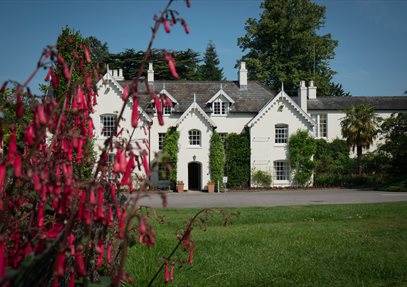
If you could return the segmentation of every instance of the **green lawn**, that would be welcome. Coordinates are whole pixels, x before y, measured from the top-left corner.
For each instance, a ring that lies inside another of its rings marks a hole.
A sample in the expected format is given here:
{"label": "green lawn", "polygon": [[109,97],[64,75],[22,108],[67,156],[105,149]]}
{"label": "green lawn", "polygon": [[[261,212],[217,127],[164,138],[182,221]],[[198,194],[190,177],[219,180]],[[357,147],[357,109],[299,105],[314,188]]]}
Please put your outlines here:
{"label": "green lawn", "polygon": [[[342,205],[331,205],[225,209],[232,212],[239,211],[240,216],[231,220],[233,224],[225,227],[216,219],[209,224],[207,231],[194,230],[193,237],[197,245],[193,264],[176,267],[174,280],[172,286],[397,286],[407,286],[407,202],[397,203]],[[168,255],[176,243],[175,232],[199,209],[159,209],[158,213],[165,216],[167,223],[157,226],[157,244],[149,250],[144,246],[137,245],[130,250],[126,268],[135,280],[135,286],[145,286],[158,267],[163,256]],[[153,286],[164,286],[162,273]],[[186,259],[188,255],[180,251],[177,256]]]}

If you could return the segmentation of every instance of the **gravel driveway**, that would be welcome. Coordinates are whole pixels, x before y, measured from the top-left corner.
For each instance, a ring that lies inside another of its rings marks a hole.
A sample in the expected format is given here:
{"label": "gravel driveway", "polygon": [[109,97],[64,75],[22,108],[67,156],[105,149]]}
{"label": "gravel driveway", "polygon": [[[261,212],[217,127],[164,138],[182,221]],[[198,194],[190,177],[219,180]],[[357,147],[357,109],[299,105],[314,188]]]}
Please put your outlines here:
{"label": "gravel driveway", "polygon": [[[403,201],[407,201],[407,192],[387,192],[362,189],[342,189],[337,188],[333,189],[302,189],[288,190],[252,191],[246,191],[219,193],[210,193],[195,191],[190,191],[182,193],[168,193],[168,207],[179,208],[189,208],[194,207],[198,208],[213,207],[227,207],[250,206],[271,206],[325,204],[367,203],[386,202]],[[140,204],[147,205],[153,207],[162,207],[162,202],[160,196],[153,194],[142,199]]]}

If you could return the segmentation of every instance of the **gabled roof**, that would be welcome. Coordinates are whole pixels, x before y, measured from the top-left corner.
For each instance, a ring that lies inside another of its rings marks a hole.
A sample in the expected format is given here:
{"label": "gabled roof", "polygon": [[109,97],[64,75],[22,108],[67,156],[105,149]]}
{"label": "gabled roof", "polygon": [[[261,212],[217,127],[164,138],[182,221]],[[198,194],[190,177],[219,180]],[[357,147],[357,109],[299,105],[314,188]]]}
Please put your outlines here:
{"label": "gabled roof", "polygon": [[221,89],[210,99],[206,102],[206,104],[210,104],[218,98],[218,97],[223,96],[232,104],[236,103],[235,102],[231,97],[227,95],[227,94],[223,89],[223,87],[221,87]]}
{"label": "gabled roof", "polygon": [[250,119],[249,123],[246,125],[251,128],[277,103],[278,103],[279,99],[284,99],[307,121],[314,127],[315,123],[310,116],[301,109],[295,101],[282,90],[262,108],[256,116],[251,120]]}
{"label": "gabled roof", "polygon": [[202,116],[211,126],[216,128],[216,125],[206,113],[199,105],[195,100],[189,107],[181,116],[177,121],[175,124],[176,127],[178,127],[186,118],[191,111],[196,111],[200,114],[202,115]]}
{"label": "gabled roof", "polygon": [[178,104],[178,102],[165,88],[165,87],[157,94],[165,94],[173,103]]}
{"label": "gabled roof", "polygon": [[[96,85],[98,88],[105,83],[109,81],[118,89],[120,93],[122,93],[124,89],[122,85],[117,81],[114,78],[108,71],[96,84]],[[152,122],[152,118],[145,112],[143,108],[139,106],[138,109],[139,113],[149,122]]]}
{"label": "gabled roof", "polygon": [[[222,90],[235,102],[232,107],[229,113],[251,113],[256,114],[275,94],[260,83],[256,81],[248,81],[247,90],[240,90],[238,82],[232,81],[186,81],[182,80],[170,81],[165,81],[155,81],[151,88],[157,92],[161,91],[164,87],[167,92],[177,99],[178,104],[173,107],[173,113],[182,113],[186,111],[194,100],[191,95],[196,94],[196,103],[206,112],[211,114],[211,105],[207,103],[215,94],[219,92],[220,84],[222,84]],[[146,95],[145,82],[140,82],[139,85],[140,104],[145,108],[150,105],[151,96]],[[122,85],[128,84],[131,85],[133,81],[118,81]]]}

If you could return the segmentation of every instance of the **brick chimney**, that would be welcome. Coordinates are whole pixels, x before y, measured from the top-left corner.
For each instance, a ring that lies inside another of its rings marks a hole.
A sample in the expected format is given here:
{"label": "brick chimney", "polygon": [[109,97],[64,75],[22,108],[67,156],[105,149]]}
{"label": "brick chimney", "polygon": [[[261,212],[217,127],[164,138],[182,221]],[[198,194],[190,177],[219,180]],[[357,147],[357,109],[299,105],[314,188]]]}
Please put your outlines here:
{"label": "brick chimney", "polygon": [[246,62],[242,61],[240,64],[240,68],[238,73],[238,77],[240,90],[247,90],[247,82],[248,84],[247,77],[247,72],[248,72],[246,68]]}
{"label": "brick chimney", "polygon": [[305,84],[305,81],[300,81],[300,83],[298,91],[298,103],[302,110],[306,113],[307,113],[307,88]]}

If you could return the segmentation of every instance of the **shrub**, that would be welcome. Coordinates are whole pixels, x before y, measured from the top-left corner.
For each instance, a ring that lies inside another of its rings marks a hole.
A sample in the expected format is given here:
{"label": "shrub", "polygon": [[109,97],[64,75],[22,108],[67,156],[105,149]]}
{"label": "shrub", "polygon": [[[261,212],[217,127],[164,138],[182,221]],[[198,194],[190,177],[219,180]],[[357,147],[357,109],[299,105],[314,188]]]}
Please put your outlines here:
{"label": "shrub", "polygon": [[171,127],[166,134],[164,138],[163,145],[163,152],[165,156],[163,157],[167,157],[168,163],[171,164],[171,169],[169,172],[169,178],[174,186],[177,181],[177,171],[178,149],[178,142],[180,134],[179,133],[174,127]]}
{"label": "shrub", "polygon": [[252,180],[255,185],[261,187],[270,187],[272,182],[272,177],[271,173],[265,171],[259,170],[253,170],[252,176]]}

